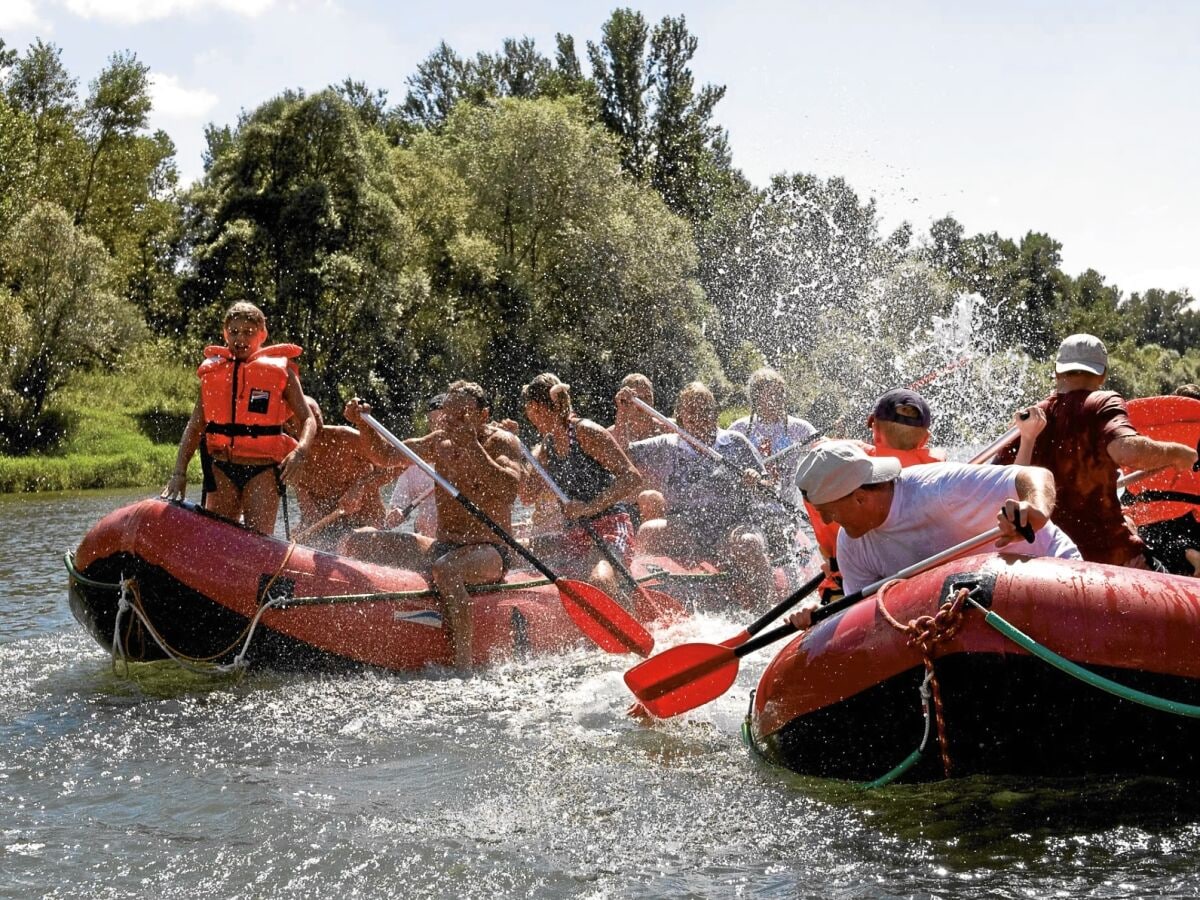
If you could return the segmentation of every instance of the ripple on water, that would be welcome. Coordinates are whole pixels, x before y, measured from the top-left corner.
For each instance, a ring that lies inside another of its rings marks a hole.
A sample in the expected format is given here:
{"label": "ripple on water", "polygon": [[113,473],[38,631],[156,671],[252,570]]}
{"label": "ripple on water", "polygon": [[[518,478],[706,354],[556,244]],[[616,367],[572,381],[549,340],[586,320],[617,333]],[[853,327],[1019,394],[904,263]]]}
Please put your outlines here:
{"label": "ripple on water", "polygon": [[[631,660],[582,649],[557,657],[499,666],[465,678],[448,670],[322,678],[257,672],[242,680],[199,677],[161,664],[134,666],[131,680],[114,677],[107,658],[65,612],[61,573],[55,573],[53,614],[28,620],[0,614],[0,896],[215,896],[598,897],[998,897],[1197,895],[1200,810],[1195,791],[1166,780],[1021,784],[981,778],[862,794],[852,786],[802,778],[761,765],[740,747],[737,730],[766,654],[747,656],[736,687],[714,703],[674,720],[645,726],[624,715],[630,699],[620,676]],[[658,637],[663,647],[685,640],[721,640],[744,623],[704,616]]]}

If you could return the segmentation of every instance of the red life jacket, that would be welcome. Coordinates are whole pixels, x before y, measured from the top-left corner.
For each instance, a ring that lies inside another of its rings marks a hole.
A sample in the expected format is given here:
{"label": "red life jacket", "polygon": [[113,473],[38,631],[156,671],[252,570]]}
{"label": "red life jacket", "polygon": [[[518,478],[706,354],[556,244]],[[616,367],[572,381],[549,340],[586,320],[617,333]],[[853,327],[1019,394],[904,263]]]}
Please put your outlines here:
{"label": "red life jacket", "polygon": [[293,360],[301,355],[303,349],[291,343],[262,347],[245,361],[235,360],[227,347],[210,345],[205,351],[206,358],[196,371],[201,383],[201,400],[206,424],[204,442],[209,453],[280,462],[298,443],[282,431],[282,425],[294,414],[284,398],[289,369],[299,372]]}

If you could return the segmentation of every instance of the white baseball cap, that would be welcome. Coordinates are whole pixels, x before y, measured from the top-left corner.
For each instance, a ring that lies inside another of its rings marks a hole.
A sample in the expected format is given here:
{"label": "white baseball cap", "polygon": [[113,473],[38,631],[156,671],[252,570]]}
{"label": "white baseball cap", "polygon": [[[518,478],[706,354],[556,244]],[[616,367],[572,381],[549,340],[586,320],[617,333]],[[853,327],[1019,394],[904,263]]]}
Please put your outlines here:
{"label": "white baseball cap", "polygon": [[901,465],[898,459],[890,457],[870,457],[853,441],[826,441],[802,456],[796,475],[796,485],[811,504],[829,503],[846,496],[863,485],[893,481],[900,475]]}
{"label": "white baseball cap", "polygon": [[1060,374],[1078,371],[1085,372],[1095,375],[1103,375],[1107,369],[1108,355],[1104,343],[1098,338],[1089,334],[1081,333],[1068,336],[1060,345],[1056,359],[1055,373]]}

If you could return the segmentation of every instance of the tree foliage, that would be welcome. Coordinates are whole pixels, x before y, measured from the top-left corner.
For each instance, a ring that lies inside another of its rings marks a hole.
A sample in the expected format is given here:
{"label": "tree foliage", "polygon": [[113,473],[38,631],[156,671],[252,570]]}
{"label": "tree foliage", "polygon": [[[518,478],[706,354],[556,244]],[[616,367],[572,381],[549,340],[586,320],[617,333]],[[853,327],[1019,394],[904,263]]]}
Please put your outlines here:
{"label": "tree foliage", "polygon": [[190,269],[181,288],[184,306],[195,333],[215,340],[219,335],[221,313],[231,302],[244,299],[258,304],[267,315],[276,339],[299,342],[305,349],[305,387],[324,402],[336,400],[341,384],[368,381],[376,355],[389,347],[378,338],[396,333],[403,261],[409,241],[406,221],[398,210],[386,139],[377,131],[364,127],[357,111],[331,89],[306,97],[299,94],[279,96],[248,115],[220,146],[205,177],[187,196],[186,244],[192,248]]}
{"label": "tree foliage", "polygon": [[3,369],[4,381],[0,386],[0,434],[9,448],[20,451],[39,445],[39,429],[48,397],[62,386],[72,369],[97,363],[113,363],[137,336],[142,325],[135,309],[113,291],[109,257],[100,241],[75,225],[66,211],[51,203],[39,203],[17,223],[1,247],[11,272],[11,283],[3,290],[0,327],[10,340]]}

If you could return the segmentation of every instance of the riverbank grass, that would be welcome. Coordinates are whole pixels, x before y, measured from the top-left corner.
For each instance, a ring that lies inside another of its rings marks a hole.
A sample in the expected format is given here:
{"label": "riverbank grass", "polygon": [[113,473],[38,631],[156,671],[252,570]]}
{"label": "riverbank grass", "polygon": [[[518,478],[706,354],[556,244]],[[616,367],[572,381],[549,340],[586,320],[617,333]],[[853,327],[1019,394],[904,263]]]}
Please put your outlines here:
{"label": "riverbank grass", "polygon": [[[148,352],[130,361],[118,371],[78,373],[54,399],[50,407],[64,415],[70,426],[61,444],[49,452],[17,457],[0,455],[0,492],[54,491],[127,487],[155,487],[166,483],[174,463],[179,439],[199,391],[193,368],[161,359]],[[195,459],[189,473],[189,484],[199,487],[199,464]]]}

